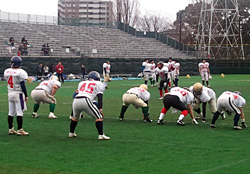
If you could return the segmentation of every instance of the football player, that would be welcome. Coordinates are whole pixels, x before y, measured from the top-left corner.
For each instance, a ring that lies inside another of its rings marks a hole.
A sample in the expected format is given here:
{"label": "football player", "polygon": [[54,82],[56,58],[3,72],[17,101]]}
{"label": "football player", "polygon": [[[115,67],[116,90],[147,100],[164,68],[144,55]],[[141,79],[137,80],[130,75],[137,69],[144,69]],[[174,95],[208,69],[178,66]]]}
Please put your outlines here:
{"label": "football player", "polygon": [[234,120],[234,127],[232,127],[236,130],[240,130],[243,128],[239,126],[238,127],[238,122],[241,116],[242,121],[242,125],[243,127],[247,127],[246,123],[245,122],[245,118],[243,108],[245,106],[246,102],[246,100],[242,97],[240,92],[238,91],[232,92],[228,91],[224,91],[219,97],[217,101],[217,110],[214,115],[212,121],[210,125],[211,128],[215,128],[215,123],[219,116],[222,112],[223,110],[225,111],[230,115],[231,115],[233,111],[235,113]]}
{"label": "football player", "polygon": [[144,59],[146,60],[142,63],[142,71],[144,76],[145,82],[144,82],[147,86],[147,82],[148,82],[151,70],[150,67],[151,69],[151,64],[150,64],[148,59]]}
{"label": "football player", "polygon": [[[216,95],[214,91],[210,88],[208,88],[202,85],[202,84],[198,82],[189,88],[190,90],[194,95],[196,99],[194,105],[193,103],[193,108],[202,118],[202,122],[206,122],[206,106],[208,102],[210,108],[210,112],[213,114],[217,111],[216,104]],[[224,120],[225,115],[223,112],[221,115]],[[200,109],[200,104],[202,103],[202,113]]]}
{"label": "football player", "polygon": [[120,114],[119,119],[121,122],[124,118],[124,115],[126,111],[130,104],[131,104],[136,108],[138,109],[139,107],[142,108],[143,118],[143,119],[145,123],[147,122],[151,123],[153,121],[149,119],[149,112],[148,101],[150,98],[150,94],[148,91],[148,86],[144,84],[142,84],[138,87],[134,87],[130,89],[124,94],[123,95],[122,99],[123,103]]}
{"label": "football player", "polygon": [[164,116],[168,110],[169,110],[172,106],[175,113],[176,109],[181,111],[181,113],[177,121],[177,124],[184,126],[185,124],[183,121],[184,117],[189,113],[192,119],[192,121],[194,124],[198,124],[199,123],[195,120],[191,104],[194,102],[194,95],[187,89],[186,88],[174,87],[175,88],[171,88],[170,92],[165,94],[163,101],[164,107],[163,107],[157,123],[158,125],[164,124],[163,119]]}
{"label": "football player", "polygon": [[180,64],[178,60],[175,60],[175,62],[174,66],[175,70],[173,72],[174,76],[173,74],[174,78],[174,85],[177,86],[178,86],[179,77],[180,71]]}
{"label": "football player", "polygon": [[106,63],[103,63],[103,75],[105,88],[107,88],[107,84],[110,80],[110,69],[111,67],[110,62],[108,59]]}
{"label": "football player", "polygon": [[[24,136],[29,135],[29,133],[24,131],[23,128],[23,111],[27,109],[26,107],[26,103],[28,99],[27,91],[26,88],[25,84],[25,80],[27,80],[28,76],[27,72],[25,70],[21,69],[22,59],[18,56],[13,56],[11,59],[11,68],[6,69],[4,72],[4,77],[8,83],[7,88],[8,86],[8,102],[9,108],[8,117],[9,133],[10,135],[15,134]],[[13,118],[16,114],[17,118],[17,123],[18,129],[16,132],[13,126]]]}
{"label": "football player", "polygon": [[168,91],[168,85],[169,81],[168,76],[168,69],[165,65],[164,67],[164,63],[161,61],[160,60],[157,64],[157,67],[155,71],[156,73],[156,82],[158,83],[159,76],[161,79],[160,84],[158,90],[159,88],[160,98],[158,99],[163,99],[163,93],[162,89],[164,88],[166,94]]}
{"label": "football player", "polygon": [[44,81],[39,84],[31,93],[31,96],[35,102],[33,109],[32,117],[35,118],[40,116],[37,113],[41,103],[48,103],[49,105],[50,114],[49,114],[48,118],[51,119],[57,119],[58,117],[54,115],[54,112],[56,104],[56,98],[54,97],[57,91],[61,86],[61,84],[58,80],[58,77],[53,75],[52,75],[49,80]]}
{"label": "football player", "polygon": [[152,61],[151,59],[150,66],[151,71],[150,74],[150,79],[149,77],[151,85],[151,86],[155,86],[156,79],[156,75],[155,72],[156,66],[153,59]]}
{"label": "football player", "polygon": [[[109,140],[110,138],[103,133],[103,116],[102,112],[103,100],[103,94],[105,90],[105,85],[101,82],[100,81],[100,75],[99,73],[95,71],[91,71],[88,75],[88,79],[87,81],[83,81],[79,83],[78,88],[79,93],[78,93],[73,101],[72,107],[73,109],[73,114],[74,118],[71,119],[70,128],[70,132],[68,136],[70,138],[76,137],[75,129],[80,118],[81,112],[84,111],[95,119],[96,127],[99,135],[98,138],[100,140]],[[98,108],[93,102],[96,97],[97,97],[98,101]]]}
{"label": "football player", "polygon": [[171,78],[173,80],[173,84],[175,84],[175,78],[174,74],[175,76],[174,70],[175,72],[175,61],[172,61],[174,60],[170,57],[168,60],[168,65],[169,79],[170,79],[169,82],[169,87],[171,87]]}
{"label": "football player", "polygon": [[209,68],[209,63],[205,61],[207,60],[203,59],[201,63],[198,64],[199,70],[199,72],[202,78],[202,84],[205,85],[205,79],[206,81],[207,87],[210,87],[209,83],[208,79],[209,80],[210,69]]}

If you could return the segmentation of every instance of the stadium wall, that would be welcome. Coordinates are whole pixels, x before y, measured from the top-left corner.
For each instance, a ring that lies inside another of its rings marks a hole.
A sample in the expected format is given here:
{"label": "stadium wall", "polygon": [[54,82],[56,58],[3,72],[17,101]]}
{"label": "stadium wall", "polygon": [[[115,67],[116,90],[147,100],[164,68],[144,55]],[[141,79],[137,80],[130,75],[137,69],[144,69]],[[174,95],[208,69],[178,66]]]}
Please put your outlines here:
{"label": "stadium wall", "polygon": [[[94,70],[102,73],[102,64],[108,60],[105,58],[72,58],[50,57],[23,57],[23,63],[22,68],[26,70],[29,75],[37,75],[37,69],[38,63],[46,64],[48,67],[52,64],[56,65],[60,60],[65,68],[64,73],[67,74],[73,73],[74,74],[81,74],[81,65],[84,64],[86,68],[87,72]],[[208,60],[210,66],[211,74],[218,74],[222,73],[229,74],[250,74],[250,61],[248,60],[243,61],[243,60],[232,61],[226,60],[222,60],[216,61]],[[132,76],[136,76],[141,72],[143,59],[131,59],[108,59],[111,63],[111,74],[132,74]],[[182,76],[187,74],[194,75],[198,75],[198,63],[202,61],[201,59],[179,59],[181,66],[180,72]],[[3,76],[3,73],[6,68],[10,67],[10,57],[4,57],[0,59],[0,76]],[[155,63],[161,60],[159,59],[155,59]]]}

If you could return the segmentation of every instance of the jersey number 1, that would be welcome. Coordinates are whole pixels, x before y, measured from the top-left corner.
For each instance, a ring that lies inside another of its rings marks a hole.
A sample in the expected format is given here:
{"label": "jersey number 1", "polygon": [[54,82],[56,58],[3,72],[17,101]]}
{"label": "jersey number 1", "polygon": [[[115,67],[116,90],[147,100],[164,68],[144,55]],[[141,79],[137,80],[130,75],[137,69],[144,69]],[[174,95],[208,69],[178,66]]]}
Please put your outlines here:
{"label": "jersey number 1", "polygon": [[8,84],[10,85],[10,88],[13,88],[13,76],[10,76],[8,80]]}

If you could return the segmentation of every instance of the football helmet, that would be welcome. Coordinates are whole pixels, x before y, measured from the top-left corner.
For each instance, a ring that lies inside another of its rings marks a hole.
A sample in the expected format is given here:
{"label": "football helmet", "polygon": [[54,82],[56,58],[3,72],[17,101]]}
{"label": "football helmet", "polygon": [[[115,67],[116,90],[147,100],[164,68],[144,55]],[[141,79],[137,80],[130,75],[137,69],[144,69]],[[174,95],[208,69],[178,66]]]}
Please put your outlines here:
{"label": "football helmet", "polygon": [[58,81],[59,80],[57,76],[53,75],[52,75],[49,80],[53,80]]}
{"label": "football helmet", "polygon": [[237,91],[232,92],[241,96],[241,92]]}
{"label": "football helmet", "polygon": [[157,64],[157,67],[160,69],[162,69],[164,65],[165,64],[161,61],[160,60]]}
{"label": "football helmet", "polygon": [[148,90],[148,86],[144,84],[142,84],[138,87],[140,88],[144,88],[142,89]]}
{"label": "football helmet", "polygon": [[17,56],[13,56],[11,59],[11,67],[14,68],[19,68],[21,66],[22,62],[22,61],[21,57]]}
{"label": "football helmet", "polygon": [[193,93],[197,95],[200,95],[202,91],[203,85],[200,83],[198,82],[194,84],[193,87]]}
{"label": "football helmet", "polygon": [[98,81],[100,81],[100,74],[96,71],[92,71],[88,74],[88,78],[89,80],[92,79]]}

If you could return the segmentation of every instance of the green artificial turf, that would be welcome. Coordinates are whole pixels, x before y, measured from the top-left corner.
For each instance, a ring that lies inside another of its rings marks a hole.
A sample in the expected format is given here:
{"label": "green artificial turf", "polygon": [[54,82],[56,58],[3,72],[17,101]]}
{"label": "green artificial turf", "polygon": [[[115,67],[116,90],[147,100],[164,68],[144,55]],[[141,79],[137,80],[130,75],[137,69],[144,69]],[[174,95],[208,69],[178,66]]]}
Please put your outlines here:
{"label": "green artificial turf", "polygon": [[[250,170],[249,164],[250,160],[250,139],[249,128],[245,128],[240,131],[233,130],[233,116],[228,117],[224,120],[218,119],[216,123],[217,128],[211,129],[209,125],[213,115],[207,109],[207,122],[203,123],[199,121],[199,125],[192,125],[190,116],[185,117],[186,126],[182,127],[176,124],[179,113],[175,114],[171,114],[171,109],[164,117],[165,125],[157,125],[156,123],[163,105],[159,99],[158,89],[155,87],[148,87],[152,97],[149,102],[150,114],[153,123],[143,123],[141,110],[130,106],[125,115],[124,121],[120,122],[118,119],[122,103],[121,98],[124,92],[131,87],[140,85],[144,80],[125,80],[121,81],[113,81],[108,84],[109,89],[105,90],[103,112],[105,117],[104,124],[104,133],[112,138],[108,141],[98,141],[94,119],[84,114],[84,118],[80,120],[76,129],[77,138],[68,138],[70,120],[68,118],[71,112],[72,95],[77,88],[78,82],[65,82],[56,94],[57,102],[55,113],[59,118],[54,120],[48,119],[49,107],[47,104],[41,105],[39,112],[40,118],[31,118],[33,106],[32,98],[30,96],[27,104],[28,108],[24,115],[24,130],[29,132],[30,136],[22,137],[8,134],[7,116],[8,112],[7,91],[6,82],[0,82],[0,174],[66,174],[73,173],[96,174],[138,174],[153,173],[186,174],[201,174],[205,173],[214,174],[229,174],[233,173],[248,174]],[[246,119],[246,123],[250,126],[249,109],[250,93],[250,75],[226,75],[224,79],[218,75],[214,75],[210,83],[218,97],[223,91],[228,90],[233,91],[237,90],[241,92],[243,97],[248,101],[244,108]],[[200,80],[200,76],[191,76],[190,80],[181,76],[179,85],[188,87]],[[26,84],[29,93],[39,83],[35,82],[30,84]],[[14,124],[16,128],[16,120]]]}

